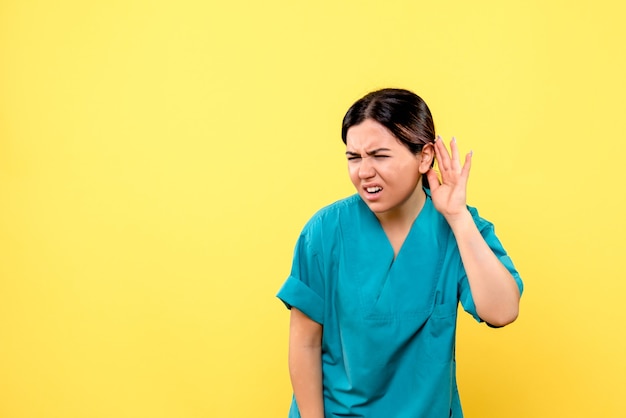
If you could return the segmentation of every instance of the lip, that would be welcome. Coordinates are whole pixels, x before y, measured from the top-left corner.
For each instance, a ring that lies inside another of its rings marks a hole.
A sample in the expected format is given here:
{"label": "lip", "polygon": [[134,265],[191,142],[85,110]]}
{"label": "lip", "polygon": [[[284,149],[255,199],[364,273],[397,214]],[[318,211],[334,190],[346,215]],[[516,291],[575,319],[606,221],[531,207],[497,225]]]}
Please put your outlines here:
{"label": "lip", "polygon": [[[366,200],[371,201],[375,201],[379,199],[380,199],[381,195],[384,191],[384,188],[379,184],[374,183],[370,183],[368,184],[364,184],[362,187],[362,195]],[[368,192],[367,189],[372,187],[379,187],[382,189],[378,192],[373,194]]]}

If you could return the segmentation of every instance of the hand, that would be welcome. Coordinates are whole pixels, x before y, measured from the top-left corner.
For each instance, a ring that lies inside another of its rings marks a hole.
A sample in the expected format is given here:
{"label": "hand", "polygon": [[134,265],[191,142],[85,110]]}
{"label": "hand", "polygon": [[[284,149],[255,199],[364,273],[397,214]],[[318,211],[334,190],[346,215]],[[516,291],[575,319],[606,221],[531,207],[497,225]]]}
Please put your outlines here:
{"label": "hand", "polygon": [[450,143],[451,156],[448,151],[441,137],[438,136],[434,144],[435,152],[435,156],[441,175],[441,182],[439,179],[436,172],[431,168],[427,173],[433,203],[436,209],[446,218],[449,223],[459,216],[467,213],[466,200],[466,190],[471,164],[472,153],[467,153],[463,166],[461,167],[456,139],[453,137]]}

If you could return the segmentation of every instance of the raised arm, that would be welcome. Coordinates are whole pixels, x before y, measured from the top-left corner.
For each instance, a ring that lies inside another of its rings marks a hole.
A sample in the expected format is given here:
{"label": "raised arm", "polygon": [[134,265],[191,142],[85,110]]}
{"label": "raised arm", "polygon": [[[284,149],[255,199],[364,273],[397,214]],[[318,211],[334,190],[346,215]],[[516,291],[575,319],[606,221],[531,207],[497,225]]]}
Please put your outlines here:
{"label": "raised arm", "polygon": [[514,278],[489,247],[476,226],[466,204],[466,189],[471,163],[472,153],[467,154],[461,167],[456,140],[453,138],[450,144],[451,156],[439,137],[434,146],[441,177],[441,182],[432,168],[427,174],[433,202],[437,210],[445,217],[455,236],[466,273],[477,312],[481,319],[494,326],[504,326],[514,321],[518,317],[520,293]]}
{"label": "raised arm", "polygon": [[314,321],[296,308],[291,308],[290,321],[289,348],[289,366],[291,381],[299,411],[302,418],[324,418],[324,413],[321,358],[322,325]]}

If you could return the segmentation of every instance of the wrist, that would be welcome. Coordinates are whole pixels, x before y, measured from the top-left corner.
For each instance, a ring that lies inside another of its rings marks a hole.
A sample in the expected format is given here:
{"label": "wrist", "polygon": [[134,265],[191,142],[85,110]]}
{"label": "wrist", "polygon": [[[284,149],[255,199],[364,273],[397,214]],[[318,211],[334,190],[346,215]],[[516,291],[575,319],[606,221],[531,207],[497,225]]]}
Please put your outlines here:
{"label": "wrist", "polygon": [[456,214],[451,215],[451,214],[446,215],[445,218],[450,227],[455,234],[463,230],[468,226],[475,225],[471,214],[466,206],[464,210]]}

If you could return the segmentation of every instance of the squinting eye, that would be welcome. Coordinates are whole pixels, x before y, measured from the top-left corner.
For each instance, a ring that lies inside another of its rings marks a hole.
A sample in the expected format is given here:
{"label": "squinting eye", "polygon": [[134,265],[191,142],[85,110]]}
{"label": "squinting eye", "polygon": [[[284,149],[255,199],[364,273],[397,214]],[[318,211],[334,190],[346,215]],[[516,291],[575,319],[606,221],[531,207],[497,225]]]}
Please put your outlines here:
{"label": "squinting eye", "polygon": [[362,157],[358,157],[354,156],[355,157],[348,157],[348,161],[354,161],[359,159]]}
{"label": "squinting eye", "polygon": [[376,155],[375,158],[387,158],[390,156],[384,155]]}

